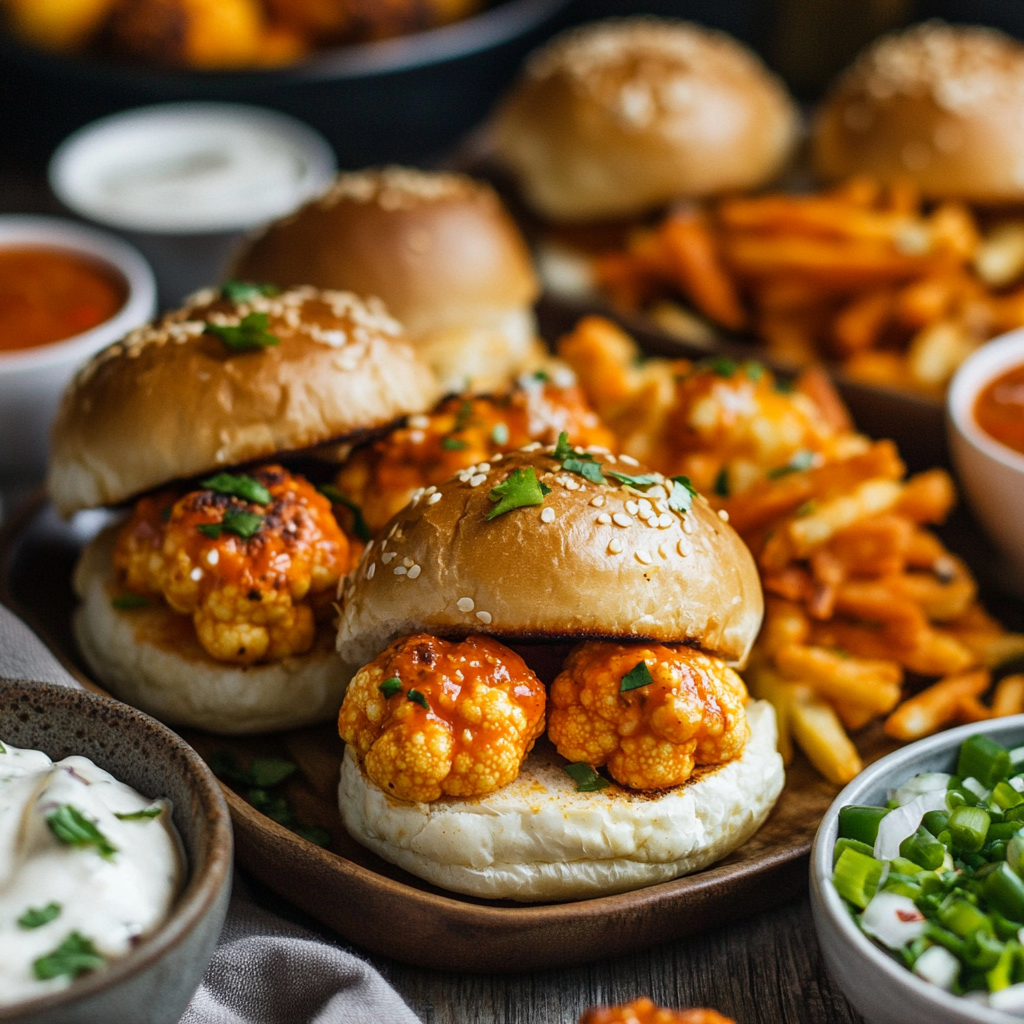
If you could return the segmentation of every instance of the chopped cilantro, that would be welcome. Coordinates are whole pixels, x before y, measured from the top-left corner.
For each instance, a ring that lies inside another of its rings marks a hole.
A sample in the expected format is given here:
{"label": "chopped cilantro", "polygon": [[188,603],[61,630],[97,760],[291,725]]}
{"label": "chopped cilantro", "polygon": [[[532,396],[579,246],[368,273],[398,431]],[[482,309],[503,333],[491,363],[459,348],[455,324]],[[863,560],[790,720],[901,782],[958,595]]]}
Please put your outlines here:
{"label": "chopped cilantro", "polygon": [[299,768],[294,762],[278,757],[257,757],[252,759],[248,768],[244,769],[240,767],[232,751],[222,750],[214,753],[209,760],[210,769],[220,777],[261,789],[279,784],[294,775]]}
{"label": "chopped cilantro", "polygon": [[130,610],[142,608],[150,606],[150,600],[144,596],[132,593],[126,593],[115,597],[111,599],[111,606],[119,610]]}
{"label": "chopped cilantro", "polygon": [[221,287],[221,297],[236,303],[248,302],[257,297],[272,297],[278,295],[280,290],[277,286],[267,283],[257,283],[233,279],[225,282]]}
{"label": "chopped cilantro", "polygon": [[255,351],[280,344],[280,339],[268,331],[269,319],[268,314],[253,312],[244,316],[237,326],[207,323],[203,333],[216,336],[233,352]]}
{"label": "chopped cilantro", "polygon": [[263,516],[250,512],[230,509],[225,512],[222,523],[210,523],[197,525],[197,530],[212,539],[219,539],[222,532],[233,533],[245,539],[249,539],[258,532],[263,522]]}
{"label": "chopped cilantro", "polygon": [[429,704],[425,695],[421,692],[414,689],[410,689],[407,694],[407,699],[417,704],[426,710],[429,710]]}
{"label": "chopped cilantro", "polygon": [[115,812],[115,817],[123,821],[132,821],[149,820],[159,817],[163,810],[163,805],[158,804],[132,812],[123,813]]}
{"label": "chopped cilantro", "polygon": [[290,827],[291,831],[307,841],[312,843],[318,846],[326,848],[330,844],[331,838],[330,832],[326,829],[319,826],[313,826],[300,823],[296,823]]}
{"label": "chopped cilantro", "polygon": [[261,484],[251,476],[245,475],[234,475],[222,472],[201,482],[202,487],[222,494],[234,496],[262,505],[269,505],[272,499],[270,492]]}
{"label": "chopped cilantro", "polygon": [[795,515],[801,518],[809,516],[813,514],[817,511],[818,503],[812,499],[805,502],[796,509]]}
{"label": "chopped cilantro", "polygon": [[221,524],[213,523],[207,523],[197,525],[197,530],[204,535],[213,539],[219,539],[222,529]]}
{"label": "chopped cilantro", "polygon": [[61,904],[54,901],[44,907],[27,909],[17,920],[19,927],[26,930],[38,928],[50,922],[58,917],[62,910]]}
{"label": "chopped cilantro", "polygon": [[542,505],[545,496],[551,489],[536,479],[535,467],[529,466],[524,469],[516,469],[503,481],[495,486],[489,493],[489,500],[497,504],[488,513],[486,518],[490,520],[517,508]]}
{"label": "chopped cilantro", "polygon": [[641,661],[622,678],[620,686],[620,693],[624,693],[653,683],[653,679],[645,661]]}
{"label": "chopped cilantro", "polygon": [[792,394],[796,389],[795,384],[792,380],[784,378],[776,378],[773,384],[773,387],[776,392],[782,394]]}
{"label": "chopped cilantro", "polygon": [[605,470],[605,475],[615,479],[621,483],[642,490],[646,490],[660,481],[653,474],[646,474],[634,476],[620,472],[611,470]]}
{"label": "chopped cilantro", "polygon": [[468,448],[468,443],[464,440],[452,437],[444,437],[441,441],[441,447],[446,450],[455,451],[460,451]]}
{"label": "chopped cilantro", "polygon": [[473,403],[468,399],[462,399],[460,405],[451,433],[459,433],[468,425],[473,413]]}
{"label": "chopped cilantro", "polygon": [[508,443],[510,435],[508,426],[503,422],[499,422],[492,428],[491,435],[491,439],[494,444],[502,446]]}
{"label": "chopped cilantro", "polygon": [[5,747],[1,742],[0,744],[0,754],[6,754],[7,752]]}
{"label": "chopped cilantro", "polygon": [[380,684],[379,689],[385,699],[389,699],[401,691],[401,680],[396,676],[385,680],[384,682]]}
{"label": "chopped cilantro", "polygon": [[760,381],[764,374],[765,370],[762,364],[755,362],[748,362],[744,364],[744,369],[747,376],[752,382],[756,383]]}
{"label": "chopped cilantro", "polygon": [[684,514],[692,508],[692,502],[698,493],[687,476],[675,476],[671,478],[672,488],[668,500],[668,504],[671,509]]}
{"label": "chopped cilantro", "polygon": [[551,457],[560,463],[563,470],[580,475],[593,483],[602,484],[606,482],[601,470],[601,464],[589,453],[575,449],[569,444],[567,431],[561,431],[555,449]]}
{"label": "chopped cilantro", "polygon": [[37,959],[33,962],[33,973],[38,980],[47,980],[65,975],[71,978],[75,978],[82,974],[102,967],[106,961],[95,948],[92,942],[74,930],[53,952]]}
{"label": "chopped cilantro", "polygon": [[77,808],[70,804],[63,804],[45,818],[52,833],[58,841],[66,845],[79,847],[94,846],[102,857],[109,860],[118,850],[97,827],[95,823],[84,816]]}
{"label": "chopped cilantro", "polygon": [[698,364],[698,368],[710,371],[719,376],[726,378],[732,377],[736,372],[739,365],[736,360],[726,356],[719,356],[704,360]]}
{"label": "chopped cilantro", "polygon": [[541,369],[536,371],[532,375],[533,379],[545,383],[551,382],[551,377],[545,370]]}
{"label": "chopped cilantro", "polygon": [[367,525],[359,505],[341,492],[338,488],[330,484],[325,484],[317,487],[318,491],[334,504],[338,504],[348,509],[353,514],[353,531],[362,542],[368,542],[372,537],[372,533]]}
{"label": "chopped cilantro", "polygon": [[721,497],[728,498],[730,495],[730,486],[728,468],[723,466],[716,477],[713,486],[714,493]]}
{"label": "chopped cilantro", "polygon": [[767,471],[768,479],[777,479],[791,473],[806,471],[813,466],[815,459],[815,454],[808,450],[800,450],[793,455],[786,465]]}
{"label": "chopped cilantro", "polygon": [[568,433],[562,430],[559,435],[555,449],[552,454],[552,458],[560,462],[572,454],[573,450],[568,441]]}
{"label": "chopped cilantro", "polygon": [[608,787],[610,783],[598,774],[592,766],[583,762],[563,765],[564,770],[576,784],[576,792],[595,792]]}

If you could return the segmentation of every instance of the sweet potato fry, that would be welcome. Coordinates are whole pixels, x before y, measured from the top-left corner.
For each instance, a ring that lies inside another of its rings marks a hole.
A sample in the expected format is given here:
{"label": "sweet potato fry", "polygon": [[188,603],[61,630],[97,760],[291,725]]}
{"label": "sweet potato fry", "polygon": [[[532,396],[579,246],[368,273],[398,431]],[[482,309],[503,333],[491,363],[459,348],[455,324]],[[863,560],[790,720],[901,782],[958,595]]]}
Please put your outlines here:
{"label": "sweet potato fry", "polygon": [[886,720],[884,728],[886,734],[898,740],[911,741],[936,732],[955,718],[959,705],[964,698],[979,697],[990,685],[990,673],[982,668],[969,672],[948,676],[900,704]]}
{"label": "sweet potato fry", "polygon": [[994,690],[991,705],[991,717],[1000,717],[1024,713],[1024,674],[1017,673],[1005,677],[998,682]]}

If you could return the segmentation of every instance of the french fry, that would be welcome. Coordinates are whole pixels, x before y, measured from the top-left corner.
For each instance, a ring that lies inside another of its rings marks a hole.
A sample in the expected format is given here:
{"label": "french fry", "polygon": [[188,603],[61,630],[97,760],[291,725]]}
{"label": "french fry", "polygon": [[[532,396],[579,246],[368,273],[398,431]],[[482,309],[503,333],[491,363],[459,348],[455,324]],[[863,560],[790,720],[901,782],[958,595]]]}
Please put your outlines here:
{"label": "french fry", "polygon": [[991,717],[1001,717],[1024,713],[1024,674],[1018,674],[1007,675],[997,683],[993,693],[991,705]]}
{"label": "french fry", "polygon": [[915,475],[907,481],[896,507],[896,512],[909,518],[916,523],[940,523],[944,521],[956,500],[955,486],[949,474],[943,469],[933,469]]}
{"label": "french fry", "polygon": [[764,666],[755,666],[744,673],[751,695],[758,699],[768,700],[775,710],[778,733],[777,748],[785,764],[791,764],[793,757],[793,751],[791,731],[791,711],[798,687],[785,681],[773,670]]}
{"label": "french fry", "polygon": [[838,785],[844,785],[857,775],[863,767],[861,759],[833,709],[823,702],[812,699],[795,700],[791,706],[790,719],[793,737],[816,769],[831,782]]}
{"label": "french fry", "polygon": [[927,388],[938,388],[946,384],[960,364],[979,344],[980,340],[967,332],[962,324],[954,320],[940,320],[923,327],[913,338],[906,356],[909,373],[915,382]]}
{"label": "french fry", "polygon": [[766,601],[764,621],[759,639],[759,647],[770,655],[780,648],[792,644],[805,644],[810,633],[810,624],[806,615],[800,605],[795,602],[769,596]]}
{"label": "french fry", "polygon": [[894,311],[894,291],[888,287],[866,292],[845,305],[833,321],[832,338],[837,354],[842,357],[874,347],[880,339],[884,328]]}
{"label": "french fry", "polygon": [[869,724],[877,716],[871,711],[860,706],[834,700],[830,702],[832,706],[846,730],[850,732],[858,732]]}
{"label": "french fry", "polygon": [[845,564],[848,575],[861,577],[886,576],[902,572],[906,563],[908,550],[913,533],[913,525],[904,517],[891,512],[881,514],[861,521],[835,535],[829,544],[829,548],[835,557]]}
{"label": "french fry", "polygon": [[979,697],[989,686],[991,677],[987,670],[979,669],[969,672],[948,676],[900,704],[887,719],[884,726],[886,734],[896,739],[909,742],[931,734],[942,728],[954,719],[961,701],[966,698]]}
{"label": "french fry", "polygon": [[941,580],[932,573],[910,572],[893,575],[889,584],[893,591],[916,603],[932,622],[943,622],[955,619],[966,611],[973,604],[977,591],[977,585],[959,562],[948,555],[949,562],[958,566],[959,571],[945,581]]}
{"label": "french fry", "polygon": [[890,661],[869,661],[846,656],[820,647],[793,644],[780,648],[775,654],[775,663],[785,679],[806,683],[822,698],[837,700],[869,710],[877,715],[888,713],[899,701],[902,672],[898,665]]}
{"label": "french fry", "polygon": [[897,321],[908,329],[919,330],[949,314],[954,303],[963,290],[963,278],[960,271],[927,276],[912,282],[897,290],[893,304],[893,314]]}
{"label": "french fry", "polygon": [[1002,631],[994,633],[982,631],[963,630],[946,628],[938,631],[955,639],[970,651],[977,663],[990,668],[996,668],[1024,656],[1024,635]]}
{"label": "french fry", "polygon": [[900,637],[894,637],[893,656],[910,671],[923,676],[936,676],[964,671],[977,665],[979,659],[966,645],[956,638],[930,627],[926,627],[915,632],[909,642]]}
{"label": "french fry", "polygon": [[849,622],[839,619],[833,619],[827,622],[815,623],[810,635],[810,642],[816,645],[845,651],[859,659],[886,661],[895,662],[892,645],[880,628]]}
{"label": "french fry", "polygon": [[976,697],[969,696],[961,699],[957,705],[955,713],[954,720],[962,724],[971,724],[990,719],[993,715],[991,709],[987,707]]}
{"label": "french fry", "polygon": [[972,262],[974,270],[985,284],[993,288],[1003,288],[1011,284],[1024,273],[1024,221],[1009,221],[996,226],[981,240],[974,253]]}
{"label": "french fry", "polygon": [[829,376],[820,365],[816,364],[807,368],[800,374],[795,383],[796,390],[810,398],[821,413],[829,428],[837,435],[852,434],[854,427],[852,419]]}

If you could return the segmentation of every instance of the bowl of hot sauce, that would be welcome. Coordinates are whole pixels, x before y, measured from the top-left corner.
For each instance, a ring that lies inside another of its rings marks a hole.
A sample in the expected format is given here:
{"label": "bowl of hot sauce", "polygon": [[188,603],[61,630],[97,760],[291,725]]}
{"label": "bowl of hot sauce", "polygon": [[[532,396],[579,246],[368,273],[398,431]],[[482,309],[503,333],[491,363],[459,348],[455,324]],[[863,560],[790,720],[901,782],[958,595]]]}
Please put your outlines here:
{"label": "bowl of hot sauce", "polygon": [[0,474],[38,475],[45,469],[49,426],[63,390],[78,366],[94,353],[151,318],[155,311],[155,284],[148,264],[132,246],[109,234],[63,219],[31,216],[0,216]]}
{"label": "bowl of hot sauce", "polygon": [[947,394],[947,416],[952,460],[967,499],[978,520],[1005,557],[1002,583],[1016,594],[1024,595],[1024,329],[1019,329],[986,344],[974,352],[958,369]]}

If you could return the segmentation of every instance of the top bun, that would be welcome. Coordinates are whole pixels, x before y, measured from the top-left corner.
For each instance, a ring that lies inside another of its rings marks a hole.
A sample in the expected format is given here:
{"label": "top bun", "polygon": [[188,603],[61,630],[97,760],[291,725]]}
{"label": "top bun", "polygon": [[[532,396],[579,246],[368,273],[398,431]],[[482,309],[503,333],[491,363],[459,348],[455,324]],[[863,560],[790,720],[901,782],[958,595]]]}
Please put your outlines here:
{"label": "top bun", "polygon": [[526,199],[539,214],[556,221],[587,221],[634,216],[681,198],[695,198],[762,185],[778,174],[798,138],[798,113],[783,84],[749,50],[729,36],[685,22],[641,17],[596,23],[564,33],[535,55],[499,110],[494,124],[497,155],[517,176]]}
{"label": "top bun", "polygon": [[[183,308],[133,332],[96,355],[69,385],[54,423],[48,483],[51,497],[60,514],[119,502],[173,480],[338,439],[429,408],[439,396],[433,375],[404,341],[401,328],[376,300],[364,301],[352,294],[303,288],[268,297],[257,293],[235,302],[210,289],[193,296]],[[280,343],[236,352],[216,334],[204,333],[207,325],[233,326],[253,312],[267,315],[267,329]]]}
{"label": "top bun", "polygon": [[[491,328],[507,333],[506,320],[522,320],[508,346],[490,344],[490,354],[505,372],[492,382],[498,386],[521,368],[516,361],[533,340],[533,322],[528,310],[540,290],[529,252],[519,231],[492,189],[465,176],[392,167],[339,175],[331,189],[293,215],[271,226],[246,249],[235,264],[235,276],[248,280],[269,281],[283,287],[305,284],[378,296],[404,325],[410,339],[438,370],[445,383],[461,388],[467,375],[478,378],[487,368],[468,365],[473,360],[432,351],[450,343],[450,335]],[[449,363],[462,363],[457,381],[445,381]]]}
{"label": "top bun", "polygon": [[984,203],[1019,201],[1024,193],[1024,45],[993,29],[970,26],[955,26],[933,21],[879,39],[839,78],[814,119],[812,141],[815,172],[828,181],[863,172],[885,181],[912,178],[928,198],[955,198]]}
{"label": "top bun", "polygon": [[[745,662],[762,620],[763,599],[755,561],[737,534],[698,496],[684,515],[668,509],[665,499],[672,484],[656,473],[657,484],[645,494],[616,483],[596,484],[561,469],[551,457],[552,448],[536,444],[463,471],[441,486],[420,490],[382,532],[383,541],[368,545],[361,562],[346,584],[337,645],[342,658],[353,672],[369,661],[397,637],[421,631],[452,637],[481,632],[512,642],[548,642],[606,638],[669,643],[688,642],[738,665]],[[530,468],[550,490],[541,506],[519,507],[488,521],[487,514],[496,507],[488,493],[513,472]],[[601,453],[603,468],[635,476],[645,472],[632,461]]]}

